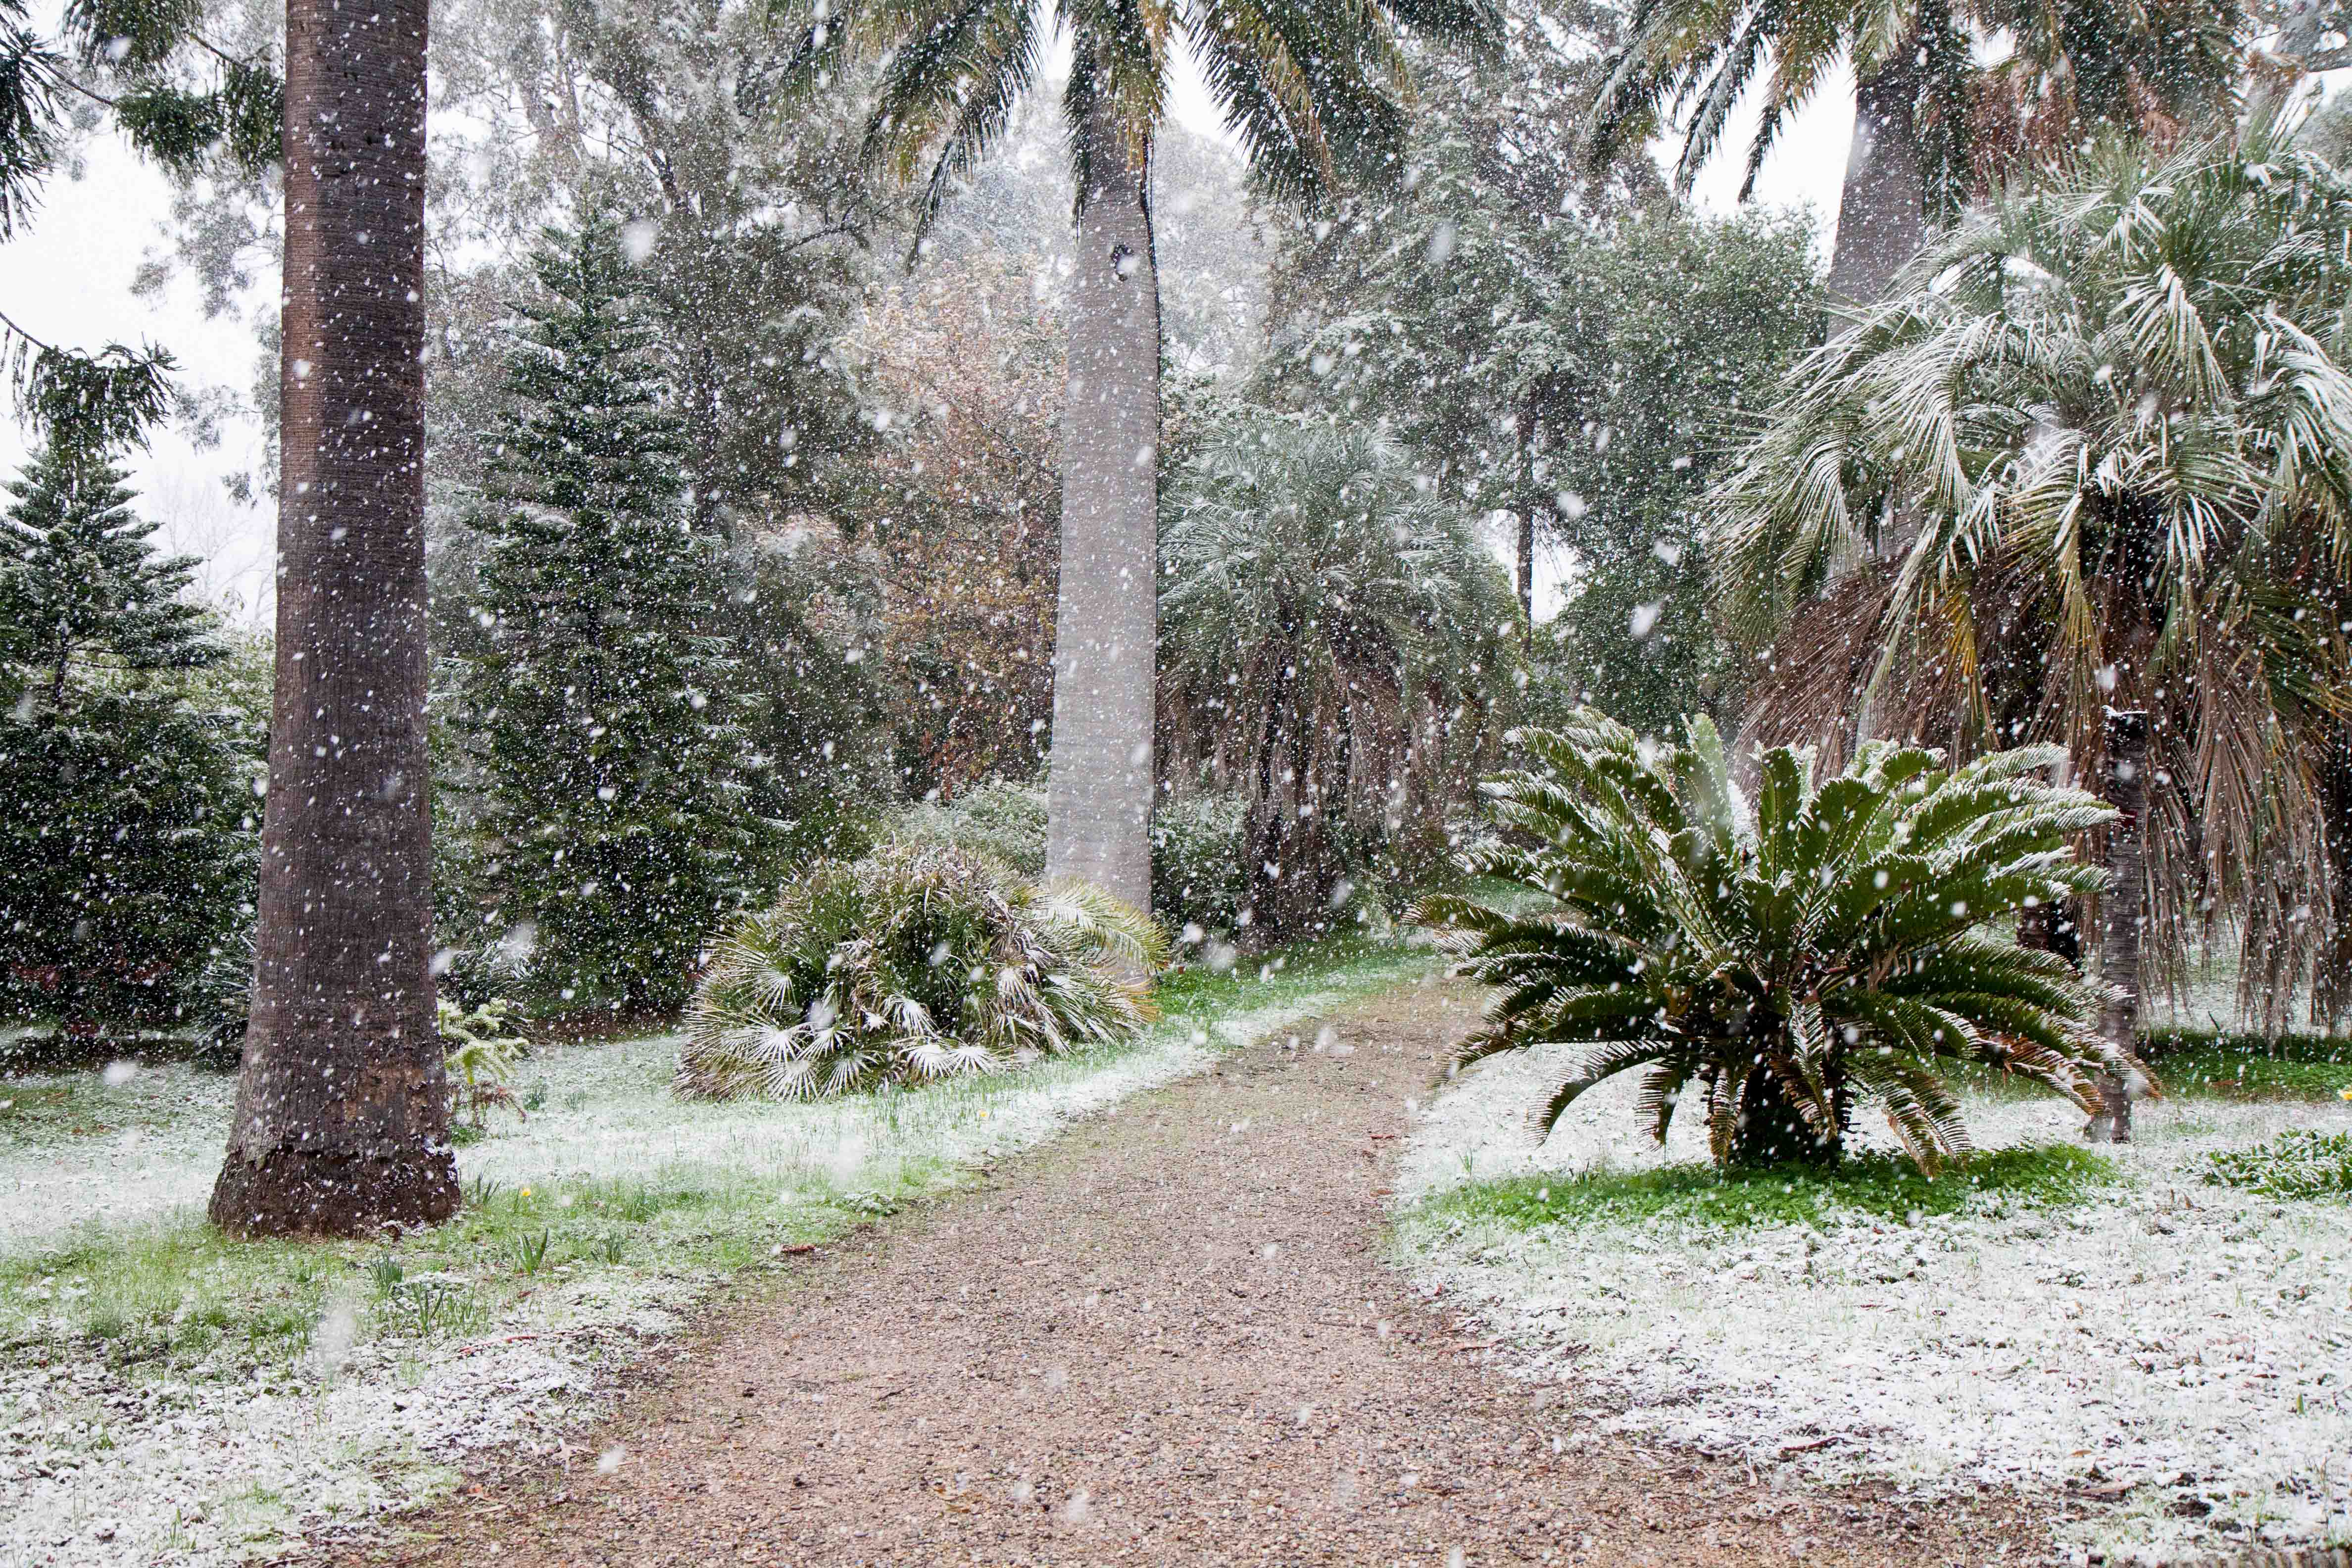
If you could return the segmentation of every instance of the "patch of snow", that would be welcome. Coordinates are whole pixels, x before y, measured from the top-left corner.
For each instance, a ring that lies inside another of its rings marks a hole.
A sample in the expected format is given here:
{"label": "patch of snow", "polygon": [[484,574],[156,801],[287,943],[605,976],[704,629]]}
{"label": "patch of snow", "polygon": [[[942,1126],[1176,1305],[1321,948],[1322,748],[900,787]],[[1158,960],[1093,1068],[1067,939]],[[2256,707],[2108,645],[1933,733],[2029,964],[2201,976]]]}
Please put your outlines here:
{"label": "patch of snow", "polygon": [[[1700,1119],[1680,1116],[1664,1151],[1638,1129],[1631,1073],[1585,1095],[1542,1147],[1529,1142],[1522,1113],[1558,1077],[1539,1054],[1497,1058],[1469,1071],[1420,1119],[1400,1173],[1401,1244],[1417,1279],[1478,1305],[1525,1377],[1575,1383],[1597,1425],[1783,1467],[1824,1483],[1878,1477],[1930,1496],[1991,1486],[2120,1499],[2063,1531],[2063,1547],[2147,1562],[2258,1542],[2312,1545],[2352,1541],[2352,1205],[2279,1203],[2200,1181],[2201,1157],[2295,1128],[2352,1126],[2352,1105],[2181,1100],[2141,1104],[2135,1144],[2109,1150],[2126,1179],[2100,1197],[2053,1209],[1987,1196],[1949,1217],[1718,1228],[1693,1224],[1552,1226],[1532,1231],[1414,1213],[1412,1203],[1464,1181],[1704,1160]],[[1970,1099],[1965,1120],[1980,1148],[2071,1141],[2082,1118],[2060,1101]]]}
{"label": "patch of snow", "polygon": [[[721,1277],[648,1264],[541,1287],[479,1332],[459,1341],[390,1337],[357,1343],[351,1302],[330,1302],[312,1337],[312,1352],[249,1383],[194,1372],[168,1380],[108,1367],[100,1357],[0,1363],[0,1560],[14,1568],[137,1568],[167,1563],[207,1568],[280,1553],[303,1540],[350,1534],[445,1490],[467,1458],[494,1452],[598,1462],[565,1437],[610,1405],[615,1373],[682,1324]],[[1221,1053],[1316,1016],[1353,993],[1343,984],[1223,1017],[1209,1030],[1172,1022],[1122,1054],[1048,1061],[1018,1072],[911,1093],[815,1104],[679,1102],[668,1090],[677,1042],[641,1039],[551,1048],[520,1075],[548,1082],[548,1107],[457,1152],[463,1175],[520,1186],[572,1176],[772,1183],[784,1204],[1003,1157],[1045,1141],[1065,1125],[1206,1067]],[[0,1253],[22,1254],[197,1218],[224,1150],[234,1079],[163,1067],[106,1091],[149,1098],[115,1108],[135,1130],[13,1145],[0,1152]]]}

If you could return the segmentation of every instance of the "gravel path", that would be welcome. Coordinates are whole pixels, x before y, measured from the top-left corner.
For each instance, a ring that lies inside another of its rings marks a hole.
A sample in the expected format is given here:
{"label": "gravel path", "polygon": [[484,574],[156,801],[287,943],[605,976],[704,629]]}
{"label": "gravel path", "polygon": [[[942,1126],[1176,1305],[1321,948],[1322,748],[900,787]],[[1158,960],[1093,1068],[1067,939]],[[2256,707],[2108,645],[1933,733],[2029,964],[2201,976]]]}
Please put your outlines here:
{"label": "gravel path", "polygon": [[572,1464],[471,1488],[399,1547],[356,1551],[349,1562],[406,1564],[765,1564],[1425,1563],[1979,1563],[2040,1557],[2047,1526],[2006,1500],[1922,1508],[1868,1492],[1782,1489],[1772,1473],[1574,1430],[1574,1399],[1501,1375],[1441,1300],[1417,1300],[1379,1255],[1390,1154],[1470,1011],[1464,994],[1436,986],[1406,989],[1229,1058],[1218,1068],[1136,1100],[999,1171],[982,1190],[908,1215],[814,1258],[793,1289],[754,1302],[577,1448]]}

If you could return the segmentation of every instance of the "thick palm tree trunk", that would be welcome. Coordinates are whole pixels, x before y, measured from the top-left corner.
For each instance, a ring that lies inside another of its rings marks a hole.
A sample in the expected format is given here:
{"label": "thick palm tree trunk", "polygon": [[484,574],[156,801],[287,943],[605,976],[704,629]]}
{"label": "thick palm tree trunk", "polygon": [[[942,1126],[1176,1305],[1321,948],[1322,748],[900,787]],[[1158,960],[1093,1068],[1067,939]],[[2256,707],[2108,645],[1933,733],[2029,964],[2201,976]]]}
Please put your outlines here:
{"label": "thick palm tree trunk", "polygon": [[[2126,1052],[2132,1050],[2138,1017],[2140,963],[2146,927],[2145,813],[2148,718],[2143,711],[2109,711],[2105,723],[2106,773],[2103,795],[2120,816],[2108,830],[2107,866],[2112,883],[2105,894],[2099,977],[2109,993],[2101,1013],[2101,1034],[2113,1046]],[[2131,1138],[2130,1085],[2125,1072],[2104,1073],[2099,1083],[2100,1107],[2085,1131],[2092,1142],[2128,1142]]]}
{"label": "thick palm tree trunk", "polygon": [[1069,320],[1066,397],[1063,434],[1063,499],[1048,807],[1047,877],[1091,882],[1140,909],[1149,908],[1156,658],[1156,527],[1160,342],[1147,155],[1140,155],[1099,108],[1080,126],[1083,175]]}
{"label": "thick palm tree trunk", "polygon": [[1857,81],[1854,127],[1850,147],[1828,288],[1832,301],[1851,307],[1868,306],[1885,297],[1894,276],[1918,250],[1925,237],[1925,184],[1923,157],[1916,120],[1920,72],[1914,47],[1906,43],[1878,71]]}
{"label": "thick palm tree trunk", "polygon": [[210,1204],[213,1221],[233,1235],[331,1236],[442,1220],[459,1204],[431,982],[423,511],[423,258],[426,13],[425,0],[374,0],[357,10],[300,0],[289,6],[284,143],[286,211],[282,463],[276,675],[251,1020],[226,1159]]}

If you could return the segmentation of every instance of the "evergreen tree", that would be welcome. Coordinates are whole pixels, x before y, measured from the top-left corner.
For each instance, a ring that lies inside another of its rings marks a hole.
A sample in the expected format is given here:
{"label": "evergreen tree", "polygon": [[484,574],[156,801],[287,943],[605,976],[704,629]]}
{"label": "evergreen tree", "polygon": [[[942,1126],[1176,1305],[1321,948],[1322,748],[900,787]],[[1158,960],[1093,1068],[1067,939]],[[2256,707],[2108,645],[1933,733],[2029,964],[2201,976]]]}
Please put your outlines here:
{"label": "evergreen tree", "polygon": [[158,556],[149,540],[160,524],[136,516],[123,470],[107,455],[59,441],[34,451],[19,478],[5,486],[14,501],[5,517],[5,554],[0,554],[0,633],[8,659],[27,668],[53,709],[67,704],[69,678],[77,668],[139,672],[198,667],[221,658],[204,609],[179,598],[199,562],[194,556]]}
{"label": "evergreen tree", "polygon": [[665,406],[648,348],[652,334],[615,225],[597,218],[572,235],[550,230],[533,261],[541,297],[517,307],[525,322],[511,346],[505,389],[510,400],[489,472],[475,619],[482,633],[462,685],[473,720],[491,848],[484,866],[503,924],[534,931],[530,980],[564,1001],[666,1008],[682,1001],[704,938],[755,868],[767,829],[744,805],[730,765],[741,742],[729,718],[733,661],[719,624],[725,581],[716,544],[691,531],[678,421]]}
{"label": "evergreen tree", "polygon": [[102,454],[58,442],[36,452],[8,491],[15,499],[0,528],[0,793],[12,808],[0,818],[0,995],[11,1010],[55,1018],[68,1036],[94,1036],[110,1025],[165,1025],[178,1018],[200,966],[239,919],[253,880],[250,767],[226,730],[194,712],[173,686],[141,678],[209,664],[224,657],[204,611],[177,598],[196,563],[191,557],[160,557],[148,541],[157,526],[133,513],[121,470]]}

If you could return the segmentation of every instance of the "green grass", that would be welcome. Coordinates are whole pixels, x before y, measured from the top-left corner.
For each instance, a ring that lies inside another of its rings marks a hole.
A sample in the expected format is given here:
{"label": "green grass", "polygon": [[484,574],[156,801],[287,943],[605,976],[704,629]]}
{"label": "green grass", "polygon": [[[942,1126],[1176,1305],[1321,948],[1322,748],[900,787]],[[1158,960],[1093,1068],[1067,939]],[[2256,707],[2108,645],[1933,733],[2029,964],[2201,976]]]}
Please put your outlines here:
{"label": "green grass", "polygon": [[2204,1178],[2209,1184],[2232,1186],[2279,1199],[2352,1198],[2352,1133],[2326,1133],[2308,1129],[2287,1131],[2266,1142],[2246,1149],[2219,1152],[2208,1157]]}
{"label": "green grass", "polygon": [[772,1182],[732,1194],[704,1184],[574,1180],[487,1193],[446,1226],[386,1242],[230,1242],[202,1224],[94,1233],[80,1243],[31,1257],[0,1259],[0,1352],[26,1354],[43,1348],[98,1356],[117,1366],[240,1376],[289,1362],[310,1349],[316,1323],[337,1303],[351,1310],[361,1338],[462,1339],[478,1332],[528,1290],[592,1274],[711,1269],[732,1273],[766,1260],[773,1245],[828,1239],[864,1217],[844,1201],[778,1205]]}
{"label": "green grass", "polygon": [[[2149,1031],[2142,1037],[2142,1053],[2168,1099],[2324,1102],[2352,1098],[2352,1038],[2291,1035],[2272,1040],[2256,1035],[2167,1029]],[[1956,1088],[1995,1100],[2042,1099],[2049,1091],[2034,1084],[1976,1064],[1945,1064],[1942,1076]]]}
{"label": "green grass", "polygon": [[2142,1049],[2167,1092],[2181,1096],[2246,1100],[2331,1100],[2352,1092],[2352,1039],[2325,1036],[2290,1035],[2275,1038],[2205,1030],[2150,1030]]}
{"label": "green grass", "polygon": [[1765,1225],[1813,1225],[1855,1217],[1895,1219],[1948,1215],[1989,1197],[2040,1207],[2074,1203],[2121,1179],[2112,1161],[2085,1150],[2065,1145],[2042,1145],[1981,1152],[1929,1180],[1906,1158],[1874,1153],[1850,1158],[1832,1173],[1795,1167],[1722,1173],[1705,1164],[1680,1164],[1639,1171],[1526,1176],[1465,1184],[1433,1197],[1420,1207],[1423,1217],[1494,1222],[1528,1231],[1555,1225],[1680,1224],[1728,1227]]}
{"label": "green grass", "polygon": [[1202,1020],[1244,1011],[1294,994],[1328,989],[1350,994],[1441,972],[1444,962],[1432,949],[1408,946],[1349,932],[1311,942],[1297,943],[1264,954],[1244,955],[1223,969],[1195,961],[1181,971],[1162,977],[1152,990],[1154,1001],[1171,1021]]}

